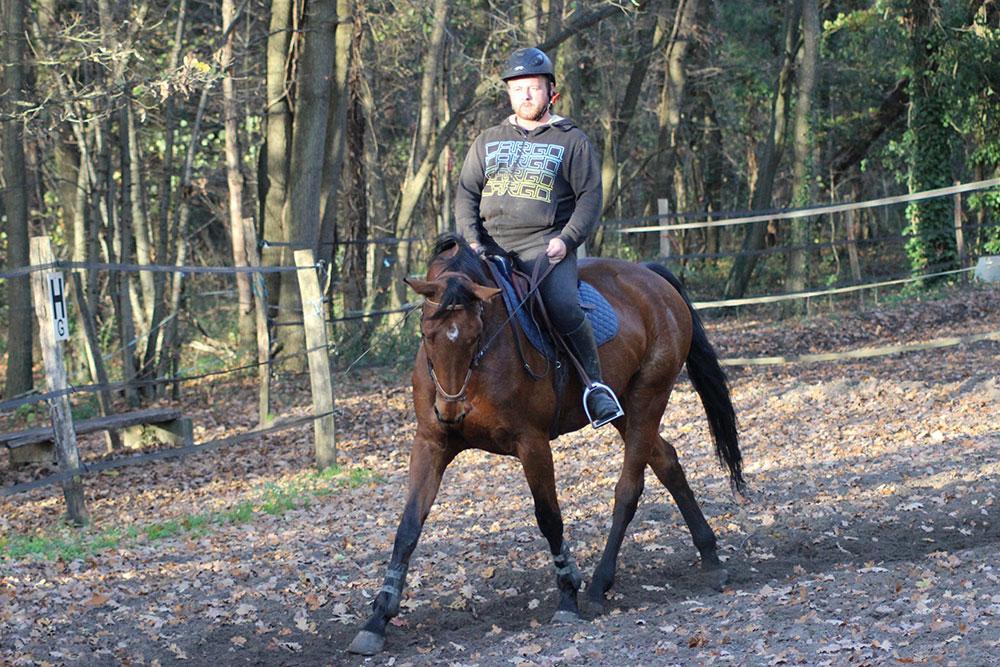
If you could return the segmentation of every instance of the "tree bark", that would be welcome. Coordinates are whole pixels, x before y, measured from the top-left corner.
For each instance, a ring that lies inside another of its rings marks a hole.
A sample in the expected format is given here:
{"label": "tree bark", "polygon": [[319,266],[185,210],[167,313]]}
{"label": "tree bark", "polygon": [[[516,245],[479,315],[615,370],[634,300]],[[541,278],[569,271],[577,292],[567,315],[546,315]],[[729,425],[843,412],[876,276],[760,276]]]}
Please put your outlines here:
{"label": "tree bark", "polygon": [[617,108],[602,158],[602,179],[604,210],[605,216],[616,205],[618,188],[617,176],[619,162],[628,132],[636,112],[653,53],[659,49],[662,36],[659,30],[656,12],[659,4],[657,0],[650,2],[643,2],[637,10],[638,15],[633,36],[631,67],[623,98]]}
{"label": "tree bark", "polygon": [[909,104],[909,77],[904,77],[895,84],[892,90],[884,96],[878,108],[857,131],[853,132],[850,142],[839,150],[833,159],[831,168],[834,181],[839,182],[844,174],[863,159],[871,147],[885,131],[891,128],[900,119],[905,117]]}
{"label": "tree bark", "polygon": [[[820,21],[817,0],[801,0],[801,21],[802,41],[797,76],[797,99],[794,122],[793,207],[807,206],[813,202],[816,193],[814,156],[815,142],[815,118],[813,110],[817,73],[820,32]],[[800,292],[806,290],[808,269],[807,262],[809,252],[806,248],[810,243],[813,220],[809,218],[800,218],[791,221],[790,243],[793,249],[789,253],[786,292]],[[787,302],[786,312],[803,314],[805,302],[801,300]]]}
{"label": "tree bark", "polygon": [[[223,31],[227,35],[222,50],[222,69],[225,75],[222,82],[225,137],[225,157],[228,192],[228,211],[232,256],[235,267],[245,267],[249,265],[246,250],[243,223],[243,176],[240,168],[239,125],[239,114],[233,80],[234,58],[234,35],[233,24],[236,19],[234,0],[222,0],[221,18]],[[238,300],[238,334],[240,346],[248,350],[255,348],[255,322],[253,318],[253,303],[249,273],[236,273]]]}
{"label": "tree bark", "polygon": [[539,0],[521,0],[520,12],[522,29],[524,33],[525,45],[532,46],[540,42],[539,17],[540,11]]}
{"label": "tree bark", "polygon": [[[159,202],[158,221],[158,232],[156,240],[156,257],[158,262],[171,264],[174,260],[170,256],[170,215],[173,186],[174,145],[176,124],[176,105],[174,93],[170,92],[166,100],[164,115],[164,155],[158,195]],[[168,274],[157,272],[153,275],[154,283],[153,310],[151,320],[155,328],[151,334],[143,361],[143,369],[150,369],[155,376],[154,365],[161,352],[163,342],[166,332],[162,323],[167,307],[165,294]],[[187,0],[180,0],[174,35],[174,40],[168,61],[171,72],[179,66],[187,13]],[[153,387],[154,393],[158,393],[159,385]]]}
{"label": "tree bark", "polygon": [[[267,95],[266,110],[265,145],[262,152],[263,176],[260,182],[261,194],[259,198],[262,209],[262,239],[281,242],[286,238],[284,211],[287,194],[287,181],[292,120],[289,98],[287,70],[290,47],[291,0],[274,0],[271,4],[271,9],[266,58],[266,83]],[[281,247],[264,245],[261,254],[262,264],[266,266],[291,265],[291,253],[282,251]],[[272,272],[265,277],[268,293],[268,305],[272,308],[277,308],[282,274]]]}
{"label": "tree bark", "polygon": [[330,104],[327,131],[326,161],[323,176],[321,216],[322,220],[321,239],[323,245],[319,250],[319,257],[331,263],[336,259],[336,249],[333,245],[337,238],[338,195],[342,178],[345,146],[345,135],[349,102],[347,89],[350,70],[354,22],[347,20],[354,11],[354,0],[337,0],[338,23],[335,30],[335,51],[332,83],[334,94]]}
{"label": "tree bark", "polygon": [[[285,227],[285,241],[293,249],[309,249],[317,254],[320,238],[320,206],[326,142],[327,120],[330,104],[334,57],[334,28],[336,20],[336,0],[313,0],[308,5],[297,80],[298,92],[289,167],[288,217]],[[305,370],[305,339],[301,327],[287,326],[279,328],[278,338],[285,354],[293,356],[285,362],[285,368],[293,373]],[[301,311],[298,278],[294,272],[282,273],[279,305],[284,317],[297,318],[296,312]]]}
{"label": "tree bark", "polygon": [[[5,57],[3,111],[3,162],[5,185],[3,192],[4,205],[7,217],[7,268],[27,267],[29,263],[29,225],[22,122],[17,111],[24,83],[26,46],[24,36],[26,3],[16,0],[3,0]],[[5,396],[9,398],[28,392],[33,388],[32,371],[32,302],[30,276],[7,279],[7,301],[10,311],[7,339],[7,375],[5,379]]]}
{"label": "tree bark", "polygon": [[[122,372],[125,383],[131,383],[137,378],[137,367],[135,349],[141,336],[137,336],[136,321],[141,322],[141,307],[134,289],[133,274],[127,271],[115,271],[113,274],[117,290],[116,302],[119,333],[121,337]],[[129,102],[126,97],[125,105],[118,111],[120,172],[121,176],[121,210],[114,231],[118,246],[117,251],[117,261],[121,263],[132,263],[133,257],[132,211],[133,190],[128,128]],[[125,394],[128,404],[133,407],[139,404],[138,392],[133,384],[126,384]]]}
{"label": "tree bark", "polygon": [[[125,116],[127,127],[127,138],[132,189],[131,208],[132,232],[136,257],[139,264],[147,265],[152,263],[151,235],[146,205],[148,193],[144,176],[145,170],[135,116],[131,101],[125,106]],[[145,334],[157,324],[152,320],[155,294],[154,275],[151,271],[140,271],[138,275],[141,292],[141,312],[136,313],[145,324],[142,329]]]}
{"label": "tree bark", "polygon": [[[783,62],[773,95],[769,131],[761,149],[758,173],[751,198],[751,209],[756,210],[769,208],[771,204],[774,182],[786,142],[787,118],[796,54],[799,47],[799,0],[786,0]],[[744,237],[741,254],[737,256],[727,280],[725,291],[726,298],[740,298],[745,292],[758,258],[754,251],[763,248],[767,222],[757,222],[749,225]]]}
{"label": "tree bark", "polygon": [[[681,113],[686,91],[687,77],[685,67],[685,58],[695,36],[700,0],[680,0],[677,6],[672,33],[665,47],[666,65],[658,110],[658,182],[663,184],[675,182],[674,168],[678,158],[679,142],[678,136],[681,123]],[[675,185],[674,190],[663,193],[671,200],[673,211],[679,211]],[[661,26],[661,31],[666,33],[666,26]]]}
{"label": "tree bark", "polygon": [[[351,85],[347,130],[348,177],[345,200],[347,214],[345,235],[347,244],[344,250],[344,261],[342,269],[343,297],[343,308],[346,313],[363,311],[367,300],[367,282],[364,278],[368,275],[368,250],[366,242],[368,238],[367,175],[364,151],[365,120],[358,91],[358,84],[356,80]],[[351,351],[367,349],[373,329],[372,320],[358,320],[347,323],[349,335],[343,337],[345,349]]]}

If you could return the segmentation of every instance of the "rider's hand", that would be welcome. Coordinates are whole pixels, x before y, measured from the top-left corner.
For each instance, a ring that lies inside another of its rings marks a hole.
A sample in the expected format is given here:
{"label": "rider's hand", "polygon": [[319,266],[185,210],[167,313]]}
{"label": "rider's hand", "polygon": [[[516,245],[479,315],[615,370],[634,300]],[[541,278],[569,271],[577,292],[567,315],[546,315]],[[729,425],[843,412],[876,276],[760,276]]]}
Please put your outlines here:
{"label": "rider's hand", "polygon": [[469,244],[471,248],[477,255],[482,256],[485,254],[485,249],[482,245],[477,242],[470,242]]}
{"label": "rider's hand", "polygon": [[550,240],[547,247],[546,252],[550,264],[555,264],[561,261],[566,257],[568,250],[565,242],[560,237],[555,237]]}

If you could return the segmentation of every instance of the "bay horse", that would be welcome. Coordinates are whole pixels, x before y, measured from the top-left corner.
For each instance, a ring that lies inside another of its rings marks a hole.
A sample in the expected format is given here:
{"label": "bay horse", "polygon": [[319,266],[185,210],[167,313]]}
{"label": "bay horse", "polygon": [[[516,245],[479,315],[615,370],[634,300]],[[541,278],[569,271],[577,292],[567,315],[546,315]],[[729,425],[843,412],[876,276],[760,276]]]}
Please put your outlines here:
{"label": "bay horse", "polygon": [[[425,279],[406,280],[424,299],[420,326],[422,338],[411,379],[417,428],[410,455],[408,491],[384,583],[374,600],[373,613],[349,646],[349,652],[372,656],[383,649],[387,622],[398,613],[409,562],[447,466],[462,451],[471,447],[519,458],[533,498],[537,522],[553,556],[559,599],[553,622],[579,619],[578,594],[583,579],[563,538],[563,523],[557,498],[550,434],[574,432],[589,423],[580,402],[582,388],[575,376],[559,396],[552,382],[534,380],[522,365],[520,347],[530,367],[545,368],[545,359],[528,344],[521,329],[509,326],[509,315],[485,261],[460,236],[446,235],[437,240]],[[658,432],[669,397],[684,364],[705,409],[718,458],[728,469],[731,485],[741,494],[744,488],[736,419],[726,378],[700,320],[678,280],[663,266],[606,259],[588,259],[580,261],[580,277],[601,292],[617,313],[620,325],[617,335],[599,349],[605,380],[620,398],[626,415],[612,422],[624,441],[624,462],[615,490],[613,520],[603,555],[586,590],[587,600],[601,608],[614,580],[618,553],[644,487],[644,469],[649,466],[677,503],[700,555],[703,569],[722,571],[715,538],[688,484],[674,448]]]}

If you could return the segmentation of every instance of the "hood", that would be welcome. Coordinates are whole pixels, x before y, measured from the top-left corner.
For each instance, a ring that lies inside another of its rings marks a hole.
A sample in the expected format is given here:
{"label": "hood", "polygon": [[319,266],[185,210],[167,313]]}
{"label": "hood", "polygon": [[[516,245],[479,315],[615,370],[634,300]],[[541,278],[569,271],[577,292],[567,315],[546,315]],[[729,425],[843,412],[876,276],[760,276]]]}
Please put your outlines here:
{"label": "hood", "polygon": [[557,129],[567,132],[576,127],[575,123],[570,119],[554,114],[551,117],[549,122],[532,130],[527,130],[518,125],[515,120],[515,114],[511,114],[507,119],[506,124],[512,129],[524,135],[531,136],[539,136],[550,130]]}

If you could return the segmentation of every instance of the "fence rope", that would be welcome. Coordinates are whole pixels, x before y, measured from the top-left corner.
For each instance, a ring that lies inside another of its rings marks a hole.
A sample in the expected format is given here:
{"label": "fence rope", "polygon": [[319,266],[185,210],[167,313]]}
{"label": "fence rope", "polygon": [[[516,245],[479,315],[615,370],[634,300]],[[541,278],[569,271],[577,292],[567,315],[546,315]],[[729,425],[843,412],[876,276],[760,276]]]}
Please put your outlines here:
{"label": "fence rope", "polygon": [[[627,227],[615,230],[619,233],[641,233],[719,227],[782,219],[793,219],[818,216],[834,213],[878,207],[951,195],[963,192],[982,190],[1000,187],[1000,178],[995,178],[910,194],[893,196],[859,202],[822,205],[807,208],[787,209],[779,209],[759,214],[720,219],[728,213],[702,213],[697,217],[711,217],[717,219],[696,222],[661,225]],[[646,220],[674,217],[679,214],[667,214],[662,216],[647,216]]]}
{"label": "fence rope", "polygon": [[921,281],[927,279],[976,271],[974,267],[967,268],[945,271],[899,279],[834,288],[824,290],[796,292],[777,295],[731,299],[697,302],[693,302],[693,306],[698,310],[710,308],[732,307],[744,305],[769,303],[858,291],[862,290]]}
{"label": "fence rope", "polygon": [[860,348],[844,352],[816,353],[809,354],[760,357],[738,357],[722,359],[719,363],[724,366],[746,366],[785,365],[803,363],[838,361],[849,359],[860,359],[950,347],[984,341],[1000,342],[1000,330],[961,337],[944,337],[922,342]]}

